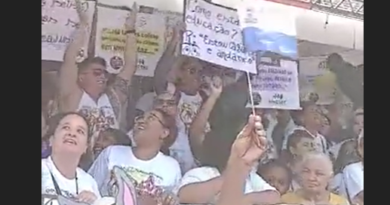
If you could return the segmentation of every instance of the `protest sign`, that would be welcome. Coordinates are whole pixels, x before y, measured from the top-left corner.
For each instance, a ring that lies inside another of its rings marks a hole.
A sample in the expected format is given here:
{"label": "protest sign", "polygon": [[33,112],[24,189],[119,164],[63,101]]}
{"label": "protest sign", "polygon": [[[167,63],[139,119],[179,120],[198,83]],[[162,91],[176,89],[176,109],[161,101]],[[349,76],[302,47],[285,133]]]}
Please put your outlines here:
{"label": "protest sign", "polygon": [[[77,12],[75,8],[75,0],[42,0],[41,4],[42,8],[42,21],[41,19],[42,27],[41,42],[42,50],[41,54],[42,56],[42,60],[63,61],[64,52],[68,44],[71,40],[71,37],[79,20]],[[82,1],[82,8],[87,14],[89,20],[91,25],[93,14],[95,10],[95,1]],[[86,41],[80,54],[83,54],[84,59],[87,55],[89,37],[89,33],[86,32]]]}
{"label": "protest sign", "polygon": [[311,57],[303,58],[299,60],[300,74],[301,75],[312,85],[314,85],[314,79],[319,76],[323,75],[327,70],[326,61],[326,56],[322,56],[318,57]]}
{"label": "protest sign", "polygon": [[235,10],[211,3],[204,0],[186,0],[185,5],[184,17],[186,25],[186,30],[183,35],[182,54],[193,57],[195,57],[208,62],[243,71],[248,71],[252,73],[256,73],[256,56],[251,53],[247,53],[244,49],[241,32],[239,24],[238,16]]}
{"label": "protest sign", "polygon": [[285,109],[290,110],[300,109],[299,96],[298,74],[297,69],[297,62],[293,61],[280,59],[281,60],[276,60],[266,57],[262,57],[259,61],[258,69],[257,74],[251,81],[252,87],[252,93],[254,101],[254,107],[259,108]]}
{"label": "protest sign", "polygon": [[[125,63],[123,57],[126,39],[124,25],[127,17],[130,13],[130,9],[125,7],[116,7],[102,4],[98,4],[98,10],[96,30],[96,38],[95,51],[96,55],[103,57],[108,63],[107,69],[111,73],[119,73]],[[137,16],[136,25],[137,49],[137,69],[135,75],[144,76],[153,76],[156,65],[163,52],[164,35],[166,28],[165,24],[166,20],[161,16],[155,13],[155,9],[150,7],[140,6]]]}
{"label": "protest sign", "polygon": [[245,48],[249,51],[268,51],[272,52],[295,59],[297,59],[296,19],[296,14],[291,12],[286,12],[285,9],[288,6],[264,0],[243,0],[238,10],[238,14],[240,19],[240,23],[243,33]]}

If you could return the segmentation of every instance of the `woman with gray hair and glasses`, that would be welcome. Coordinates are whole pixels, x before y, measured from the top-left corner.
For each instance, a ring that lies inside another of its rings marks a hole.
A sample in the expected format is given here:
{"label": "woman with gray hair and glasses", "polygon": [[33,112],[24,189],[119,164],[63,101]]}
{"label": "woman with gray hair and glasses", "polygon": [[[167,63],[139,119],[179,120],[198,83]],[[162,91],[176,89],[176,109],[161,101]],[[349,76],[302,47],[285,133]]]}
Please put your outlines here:
{"label": "woman with gray hair and glasses", "polygon": [[309,153],[302,158],[302,159],[296,166],[297,175],[301,188],[294,191],[286,194],[282,196],[282,202],[292,204],[298,204],[313,205],[317,204],[340,205],[347,205],[349,204],[348,200],[341,196],[331,193],[328,188],[329,183],[333,177],[333,168],[332,163],[328,156],[322,153]]}

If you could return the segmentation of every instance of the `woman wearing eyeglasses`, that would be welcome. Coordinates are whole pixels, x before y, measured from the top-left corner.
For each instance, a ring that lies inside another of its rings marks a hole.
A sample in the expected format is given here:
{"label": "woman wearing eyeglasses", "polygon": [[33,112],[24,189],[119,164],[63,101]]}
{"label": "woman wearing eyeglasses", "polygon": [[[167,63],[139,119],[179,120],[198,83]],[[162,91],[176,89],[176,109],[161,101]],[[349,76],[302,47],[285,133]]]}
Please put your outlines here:
{"label": "woman wearing eyeglasses", "polygon": [[126,171],[128,175],[136,181],[136,189],[144,192],[153,197],[161,187],[173,187],[180,179],[181,175],[180,166],[176,160],[162,153],[161,150],[170,146],[174,141],[176,136],[169,133],[174,130],[175,122],[174,118],[170,116],[160,109],[154,109],[136,118],[133,131],[136,147],[122,146],[118,145],[109,147],[102,151],[91,167],[88,172],[94,177],[98,184],[100,190],[103,196],[109,196],[113,194],[108,191],[110,189],[111,171],[114,166],[120,166]]}
{"label": "woman wearing eyeglasses", "polygon": [[[164,153],[171,156],[176,159],[179,163],[183,174],[188,170],[194,167],[194,158],[192,154],[190,146],[189,147],[188,137],[185,133],[174,130],[178,128],[178,123],[177,126],[173,126],[170,134],[177,134],[177,137],[173,136],[171,137],[176,139],[175,140],[170,147],[166,149]],[[153,104],[154,109],[159,109],[163,111],[173,118],[176,118],[178,111],[178,107],[179,97],[177,92],[175,92],[175,88],[167,89],[168,90],[154,97]],[[136,146],[136,143],[133,138],[133,130],[130,130],[127,134],[132,141],[133,146]]]}

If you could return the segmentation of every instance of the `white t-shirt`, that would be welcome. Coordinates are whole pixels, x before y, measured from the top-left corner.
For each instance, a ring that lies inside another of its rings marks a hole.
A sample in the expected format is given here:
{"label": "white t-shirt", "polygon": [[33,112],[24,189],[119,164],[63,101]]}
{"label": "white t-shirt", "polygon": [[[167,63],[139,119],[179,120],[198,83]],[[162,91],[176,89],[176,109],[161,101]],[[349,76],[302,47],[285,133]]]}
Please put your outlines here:
{"label": "white t-shirt", "polygon": [[[203,182],[219,176],[221,176],[220,175],[219,171],[215,168],[211,167],[199,167],[191,170],[186,173],[185,174],[180,181],[179,185],[173,191],[177,194],[181,187],[182,187],[189,184],[199,182]],[[252,170],[249,175],[246,181],[245,188],[245,194],[254,192],[258,192],[270,190],[276,190],[275,188],[271,186],[267,183],[253,170]]]}
{"label": "white t-shirt", "polygon": [[132,147],[124,146],[111,146],[103,150],[101,153],[92,165],[88,172],[94,177],[103,196],[109,196],[108,187],[112,170],[114,166],[119,166],[125,169],[125,170],[138,184],[143,182],[150,177],[152,177],[156,186],[167,188],[175,186],[179,181],[181,177],[181,171],[178,162],[174,159],[159,152],[154,158],[147,161],[141,160],[137,158],[133,155]]}
{"label": "white t-shirt", "polygon": [[[194,161],[191,150],[188,151],[190,152],[183,150],[182,152],[181,150],[177,148],[173,148],[173,145],[171,145],[170,149],[169,147],[170,155],[170,156],[177,160],[179,163],[179,164],[183,174],[184,173],[195,166]],[[133,147],[136,147],[136,143],[134,139],[133,132],[133,130],[130,130],[127,134],[132,142]],[[189,146],[189,143],[188,138],[186,134],[182,132],[178,132],[178,134],[177,138],[182,138],[180,139],[184,141],[187,137],[188,144]],[[183,146],[185,143],[186,142],[182,142]],[[174,141],[177,142],[177,141],[178,140]],[[178,146],[180,145],[175,145]]]}
{"label": "white t-shirt", "polygon": [[[325,137],[319,133],[318,133],[315,135],[314,135],[309,132],[308,132],[315,140],[316,143],[319,149],[318,151],[320,151],[326,154],[328,154],[327,143]],[[291,130],[289,134],[286,135],[283,141],[282,149],[284,150],[287,149],[287,144],[289,136],[296,130],[307,130],[307,129],[301,126],[297,126],[296,128]]]}
{"label": "white t-shirt", "polygon": [[41,175],[42,180],[41,192],[45,194],[57,195],[53,181],[51,175],[52,174],[57,183],[62,195],[67,197],[72,198],[77,196],[77,190],[79,194],[83,191],[88,191],[92,192],[99,198],[101,197],[98,188],[96,181],[86,172],[79,168],[76,169],[77,179],[68,179],[63,176],[58,170],[54,164],[51,157],[41,160],[41,168],[42,166]]}
{"label": "white t-shirt", "polygon": [[109,100],[109,97],[105,94],[101,95],[96,103],[86,92],[83,92],[82,96],[79,103],[77,111],[81,113],[86,117],[90,124],[93,132],[97,132],[107,128],[114,128],[119,129],[119,125],[112,106]]}
{"label": "white t-shirt", "polygon": [[348,197],[348,195],[351,202],[353,198],[362,191],[364,190],[364,171],[363,164],[362,162],[358,162],[349,165],[344,168],[343,173],[343,179],[345,186],[345,192],[346,190],[345,196]]}

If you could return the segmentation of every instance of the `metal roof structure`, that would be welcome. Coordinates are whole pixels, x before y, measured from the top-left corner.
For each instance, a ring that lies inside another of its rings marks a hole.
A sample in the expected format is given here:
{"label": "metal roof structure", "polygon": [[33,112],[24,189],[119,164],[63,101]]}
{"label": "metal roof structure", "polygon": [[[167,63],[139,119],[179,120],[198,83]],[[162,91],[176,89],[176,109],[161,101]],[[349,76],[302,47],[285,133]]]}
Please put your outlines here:
{"label": "metal roof structure", "polygon": [[345,17],[361,20],[363,21],[364,19],[364,1],[362,0],[310,0],[312,10],[324,12],[342,16]]}
{"label": "metal roof structure", "polygon": [[267,0],[271,1],[302,8],[331,14],[363,21],[364,19],[364,0]]}

